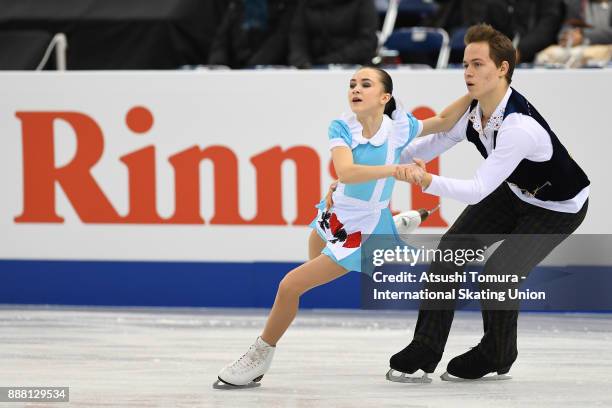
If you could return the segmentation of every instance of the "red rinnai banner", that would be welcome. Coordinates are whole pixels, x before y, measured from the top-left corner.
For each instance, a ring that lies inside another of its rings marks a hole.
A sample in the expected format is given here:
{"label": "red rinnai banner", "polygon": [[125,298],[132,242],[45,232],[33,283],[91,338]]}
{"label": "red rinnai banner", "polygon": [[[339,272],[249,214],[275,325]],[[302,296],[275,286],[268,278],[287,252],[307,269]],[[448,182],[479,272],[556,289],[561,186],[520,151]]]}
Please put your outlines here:
{"label": "red rinnai banner", "polygon": [[[64,223],[64,218],[56,208],[56,189],[61,188],[82,223],[109,224],[200,224],[223,225],[308,225],[315,215],[314,204],[321,199],[321,158],[315,148],[305,145],[298,145],[283,149],[279,146],[271,146],[248,158],[256,173],[256,215],[248,220],[239,213],[239,157],[232,148],[226,145],[215,144],[207,146],[191,145],[166,157],[174,177],[174,213],[169,217],[161,217],[157,210],[158,186],[156,174],[156,145],[149,145],[116,158],[116,165],[126,167],[128,176],[129,212],[121,216],[90,170],[103,158],[105,147],[105,135],[95,116],[86,112],[73,110],[51,111],[33,111],[21,110],[14,113],[20,122],[23,159],[23,210],[13,219],[17,223]],[[290,223],[284,218],[281,167],[288,160],[293,162],[296,168],[296,218]],[[57,166],[55,125],[59,121],[71,127],[76,139],[76,153],[66,165]],[[214,171],[214,213],[208,220],[202,216],[200,166],[206,159],[212,163]],[[136,134],[145,134],[152,128],[156,118],[155,112],[146,106],[133,106],[125,115],[125,126]],[[439,204],[439,198],[425,194],[412,187],[412,208],[432,208]],[[449,224],[441,217],[442,212],[435,212],[422,227],[444,227]],[[412,111],[421,120],[436,114],[430,107],[418,107]],[[430,172],[439,174],[439,158],[427,164]],[[327,167],[331,177],[336,178],[331,161]]]}

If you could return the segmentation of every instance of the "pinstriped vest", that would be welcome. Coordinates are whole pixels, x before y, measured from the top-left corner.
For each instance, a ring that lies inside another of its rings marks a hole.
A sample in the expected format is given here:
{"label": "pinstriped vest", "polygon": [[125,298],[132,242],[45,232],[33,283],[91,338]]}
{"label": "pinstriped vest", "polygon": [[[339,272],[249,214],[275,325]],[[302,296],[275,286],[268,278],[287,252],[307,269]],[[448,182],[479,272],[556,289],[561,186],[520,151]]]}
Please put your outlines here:
{"label": "pinstriped vest", "polygon": [[[583,189],[590,184],[588,177],[573,159],[546,122],[536,109],[520,94],[513,88],[504,113],[504,120],[509,114],[518,113],[530,116],[540,124],[549,134],[553,150],[550,160],[543,162],[536,162],[524,159],[520,162],[516,168],[505,181],[515,185],[527,195],[543,201],[564,201],[573,198]],[[466,133],[468,140],[473,143],[484,158],[488,157],[486,149],[480,140],[478,132],[473,128],[473,124],[469,120]],[[493,150],[496,146],[497,130],[493,136]],[[470,111],[476,107],[478,101],[474,100],[470,106]]]}

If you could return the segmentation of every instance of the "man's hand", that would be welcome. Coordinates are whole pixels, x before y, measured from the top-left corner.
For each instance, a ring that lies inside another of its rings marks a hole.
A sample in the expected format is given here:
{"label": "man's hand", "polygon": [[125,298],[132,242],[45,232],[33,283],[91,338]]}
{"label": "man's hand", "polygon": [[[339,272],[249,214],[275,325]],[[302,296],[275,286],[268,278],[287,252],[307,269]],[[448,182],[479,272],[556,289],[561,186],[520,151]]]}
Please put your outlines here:
{"label": "man's hand", "polygon": [[426,167],[425,162],[421,159],[417,158],[413,158],[414,162],[420,167],[423,173],[420,183],[422,190],[426,190],[432,182],[432,175],[426,172]]}
{"label": "man's hand", "polygon": [[404,165],[398,166],[394,176],[397,180],[404,181],[413,184],[420,184],[423,177],[424,173],[423,169],[416,164],[412,164],[408,165]]}
{"label": "man's hand", "polygon": [[430,185],[431,181],[431,175],[426,172],[426,168],[425,163],[422,159],[414,158],[414,164],[408,165],[399,166],[394,175],[394,177],[398,180],[404,181],[421,186],[422,189],[426,189]]}
{"label": "man's hand", "polygon": [[326,210],[329,210],[333,204],[332,193],[336,190],[338,182],[337,180],[330,184],[328,191],[325,197],[326,205]]}

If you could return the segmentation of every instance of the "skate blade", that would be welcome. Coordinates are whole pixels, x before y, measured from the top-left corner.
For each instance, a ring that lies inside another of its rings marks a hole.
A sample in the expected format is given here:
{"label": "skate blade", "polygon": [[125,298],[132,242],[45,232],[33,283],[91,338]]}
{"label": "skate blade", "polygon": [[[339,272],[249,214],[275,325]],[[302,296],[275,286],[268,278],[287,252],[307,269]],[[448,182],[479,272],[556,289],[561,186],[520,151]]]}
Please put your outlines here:
{"label": "skate blade", "polygon": [[394,369],[390,369],[386,375],[386,379],[392,382],[405,383],[416,383],[427,384],[432,382],[432,379],[428,377],[428,373],[424,373],[422,377],[410,377],[405,373],[398,371],[401,375],[393,375]]}
{"label": "skate blade", "polygon": [[507,380],[512,379],[512,376],[505,374],[500,374],[486,375],[483,377],[476,379],[467,379],[453,376],[447,372],[441,375],[440,379],[444,381],[459,382],[467,382],[486,381],[490,381]]}
{"label": "skate blade", "polygon": [[212,385],[213,389],[226,390],[249,389],[260,387],[261,383],[258,381],[262,378],[257,378],[248,384],[244,385],[235,385],[225,382],[219,378]]}

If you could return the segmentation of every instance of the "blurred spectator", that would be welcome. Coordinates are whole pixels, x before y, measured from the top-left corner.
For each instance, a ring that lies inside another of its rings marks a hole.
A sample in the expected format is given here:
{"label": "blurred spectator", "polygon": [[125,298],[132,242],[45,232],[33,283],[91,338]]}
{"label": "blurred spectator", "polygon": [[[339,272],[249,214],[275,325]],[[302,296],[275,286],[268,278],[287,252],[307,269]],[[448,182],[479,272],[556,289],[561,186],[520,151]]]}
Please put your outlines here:
{"label": "blurred spectator", "polygon": [[566,0],[567,12],[565,25],[560,34],[560,45],[565,46],[569,43],[573,46],[584,44],[612,44],[612,13],[609,0]]}
{"label": "blurred spectator", "polygon": [[531,62],[537,52],[556,42],[557,32],[561,26],[563,7],[562,0],[439,0],[442,6],[433,22],[436,26],[441,27],[451,33],[460,27],[467,27],[479,22],[486,22],[518,43],[517,49],[520,62]]}
{"label": "blurred spectator", "polygon": [[[487,3],[488,1],[438,0],[440,7],[435,15],[423,22],[423,25],[442,28],[447,31],[451,37],[451,48],[449,58],[449,63],[454,64],[463,62],[463,49],[464,51],[463,37],[468,27],[483,22]],[[431,64],[435,63],[435,59],[431,58],[427,63]],[[458,45],[453,46],[454,42]],[[458,35],[456,39],[453,36]]]}
{"label": "blurred spectator", "polygon": [[608,0],[566,0],[567,11],[565,24],[559,33],[559,44],[548,47],[537,55],[536,64],[562,64],[568,67],[578,67],[588,64],[605,65],[612,58],[612,13]]}
{"label": "blurred spectator", "polygon": [[484,17],[487,4],[487,0],[480,1],[448,0],[438,0],[440,7],[437,12],[432,18],[425,20],[423,24],[427,26],[439,27],[444,29],[450,34],[460,28],[466,28],[484,21]]}
{"label": "blurred spectator", "polygon": [[307,68],[314,65],[335,64],[365,64],[370,63],[375,54],[377,46],[377,39],[376,32],[378,24],[378,17],[373,0],[300,0],[291,25],[289,63],[300,68]]}
{"label": "blurred spectator", "polygon": [[532,62],[537,52],[556,42],[556,38],[563,19],[563,0],[488,0],[488,6],[485,12],[485,21],[491,24],[508,36],[518,42],[517,57],[520,62]]}
{"label": "blurred spectator", "polygon": [[287,65],[288,41],[290,24],[296,0],[232,0],[215,35],[209,56],[208,65],[224,65],[234,68],[242,68],[260,65]]}
{"label": "blurred spectator", "polygon": [[[423,22],[432,17],[439,11],[439,2],[434,0],[400,0],[398,6],[395,26],[399,28],[404,27],[424,26]],[[375,6],[380,16],[383,20],[390,5],[390,0],[374,0]]]}

